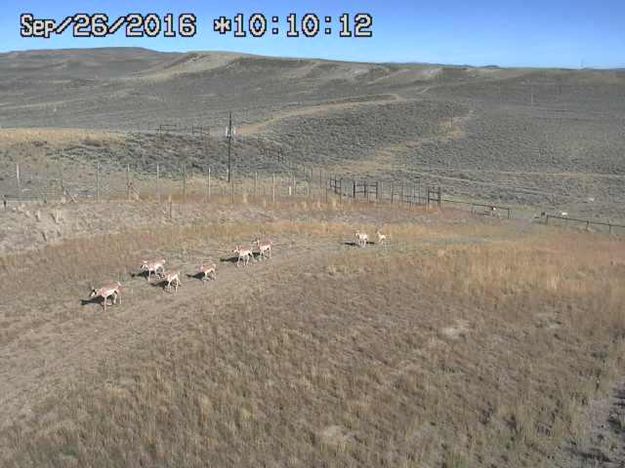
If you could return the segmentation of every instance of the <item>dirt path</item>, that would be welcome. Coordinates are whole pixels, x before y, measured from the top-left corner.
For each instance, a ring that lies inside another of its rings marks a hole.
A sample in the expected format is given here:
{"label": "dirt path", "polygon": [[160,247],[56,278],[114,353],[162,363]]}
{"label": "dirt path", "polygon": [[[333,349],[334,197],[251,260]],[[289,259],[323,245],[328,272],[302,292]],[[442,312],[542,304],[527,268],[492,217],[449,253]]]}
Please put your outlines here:
{"label": "dirt path", "polygon": [[384,104],[395,103],[406,99],[396,94],[391,94],[392,98],[373,99],[369,101],[332,103],[300,107],[296,109],[279,111],[269,119],[239,127],[238,131],[240,135],[245,136],[253,135],[267,131],[268,128],[282,120],[295,117],[316,115],[348,109],[364,106],[380,105]]}

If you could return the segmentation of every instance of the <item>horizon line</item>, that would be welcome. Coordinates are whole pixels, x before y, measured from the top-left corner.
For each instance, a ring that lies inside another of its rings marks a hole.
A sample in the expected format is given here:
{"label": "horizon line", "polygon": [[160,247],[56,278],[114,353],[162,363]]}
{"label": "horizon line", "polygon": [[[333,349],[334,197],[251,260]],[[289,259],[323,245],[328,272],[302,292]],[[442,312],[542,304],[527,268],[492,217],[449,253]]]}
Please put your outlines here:
{"label": "horizon line", "polygon": [[450,63],[430,62],[408,61],[368,61],[328,58],[308,56],[293,56],[271,55],[258,54],[240,51],[201,49],[197,49],[182,51],[171,51],[154,49],[138,46],[97,46],[93,47],[75,47],[20,49],[0,51],[0,55],[16,53],[74,51],[82,51],[112,49],[133,49],[165,54],[215,53],[220,54],[228,54],[257,57],[261,57],[288,60],[314,60],[345,63],[406,66],[430,66],[464,68],[486,68],[507,70],[524,69],[549,70],[578,71],[590,70],[595,71],[625,71],[625,65],[612,67],[597,67],[587,66],[575,68],[570,67],[552,66],[519,65],[515,66],[503,66],[496,64],[478,65],[474,65],[466,63]]}

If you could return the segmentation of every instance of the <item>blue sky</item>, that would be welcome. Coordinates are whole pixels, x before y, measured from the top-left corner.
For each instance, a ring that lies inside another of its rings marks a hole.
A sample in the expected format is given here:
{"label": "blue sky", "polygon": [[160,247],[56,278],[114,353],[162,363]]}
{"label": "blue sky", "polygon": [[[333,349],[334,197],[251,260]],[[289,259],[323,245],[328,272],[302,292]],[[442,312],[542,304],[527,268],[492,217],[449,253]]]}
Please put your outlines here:
{"label": "blue sky", "polygon": [[[224,50],[276,56],[307,57],[382,62],[430,62],[452,64],[554,67],[625,67],[625,1],[537,0],[515,1],[469,0],[408,1],[390,0],[352,0],[340,2],[299,0],[295,1],[267,0],[263,2],[242,1],[181,0],[177,1],[155,0],[128,1],[74,0],[58,1],[3,1],[0,7],[0,51],[37,49],[118,46],[136,46],[165,51]],[[191,12],[198,16],[198,34],[192,38],[126,38],[122,31],[108,38],[73,38],[70,30],[49,39],[21,38],[19,14],[30,12],[37,18],[51,18],[59,21],[65,17],[79,12],[108,14],[111,19],[131,12],[160,14]],[[253,12],[280,16],[280,35],[273,37],[268,33],[262,38],[235,38],[230,34],[222,36],[213,31],[213,19],[221,15],[231,17],[240,12],[247,17]],[[314,38],[285,38],[286,16],[293,11],[300,17],[309,11],[321,17],[332,15],[334,32],[329,37],[322,34]],[[373,38],[338,38],[338,15],[345,13],[369,12],[373,18]]]}

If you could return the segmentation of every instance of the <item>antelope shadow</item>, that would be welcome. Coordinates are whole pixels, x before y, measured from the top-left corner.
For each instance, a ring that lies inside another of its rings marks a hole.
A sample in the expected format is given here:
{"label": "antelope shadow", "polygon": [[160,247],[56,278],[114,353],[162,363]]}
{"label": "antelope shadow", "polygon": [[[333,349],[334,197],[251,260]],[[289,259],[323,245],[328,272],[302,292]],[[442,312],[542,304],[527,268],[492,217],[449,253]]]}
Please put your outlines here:
{"label": "antelope shadow", "polygon": [[[100,296],[99,296],[87,299],[82,299],[80,300],[81,304],[81,306],[85,306],[91,304],[97,304],[101,306],[102,307],[104,303],[103,304],[104,299]],[[112,304],[112,298],[108,298],[107,301],[107,307],[110,307],[118,304]]]}
{"label": "antelope shadow", "polygon": [[[203,281],[206,281],[204,273],[200,272],[197,272],[193,274],[188,273],[185,275],[186,277],[195,279]],[[216,278],[212,275],[208,275],[207,280],[210,279],[214,280]]]}
{"label": "antelope shadow", "polygon": [[[353,247],[360,247],[360,243],[359,245],[356,241],[346,241],[342,244],[345,245]],[[372,241],[368,241],[367,240],[366,245],[375,245],[376,243]]]}
{"label": "antelope shadow", "polygon": [[239,258],[237,255],[235,255],[233,256],[220,258],[219,260],[220,262],[231,263],[237,263]]}

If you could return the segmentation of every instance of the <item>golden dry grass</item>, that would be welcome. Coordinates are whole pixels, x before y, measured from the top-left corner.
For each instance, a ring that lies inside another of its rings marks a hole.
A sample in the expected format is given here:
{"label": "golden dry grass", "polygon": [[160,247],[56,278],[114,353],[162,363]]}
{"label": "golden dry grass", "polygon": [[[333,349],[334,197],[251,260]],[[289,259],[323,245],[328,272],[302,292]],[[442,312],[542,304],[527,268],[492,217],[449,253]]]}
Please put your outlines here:
{"label": "golden dry grass", "polygon": [[101,130],[40,128],[19,128],[9,129],[0,129],[0,147],[7,147],[18,144],[26,144],[39,143],[43,141],[53,146],[65,146],[69,144],[81,143],[87,141],[88,143],[96,141],[100,144],[115,142],[119,144],[123,139],[119,134],[114,132]]}
{"label": "golden dry grass", "polygon": [[[67,311],[54,314],[31,313],[31,328],[62,321],[57,337],[79,348],[88,346],[75,339],[77,330],[97,343],[106,334],[109,340],[82,365],[49,371],[65,381],[32,401],[32,413],[0,431],[1,460],[8,466],[466,466],[566,466],[557,455],[570,440],[579,441],[586,437],[588,401],[606,394],[619,375],[624,348],[625,250],[622,241],[597,235],[534,229],[519,232],[515,224],[466,222],[434,215],[418,223],[388,218],[359,206],[323,207],[294,203],[275,209],[273,222],[259,224],[246,221],[162,227],[157,233],[142,228],[105,237],[114,254],[94,251],[95,239],[76,240],[47,249],[40,255],[47,271],[60,277],[63,288],[50,279],[28,280],[35,267],[29,253],[6,261],[4,271],[17,276],[21,295],[38,294],[34,284],[43,283],[48,292],[80,289],[69,283],[86,278],[95,262],[103,272],[124,274],[143,253],[167,251],[184,265],[196,254],[262,233],[280,239],[273,260],[240,271],[224,263],[217,281],[208,287],[186,283],[177,296],[158,299],[144,284],[126,277],[136,294],[107,317],[96,311],[89,320]],[[340,243],[351,238],[354,228],[372,230],[383,223],[393,240],[388,247],[353,248]],[[131,340],[125,328],[139,331]],[[49,304],[42,296],[32,304]],[[4,335],[3,343],[19,338]]]}

